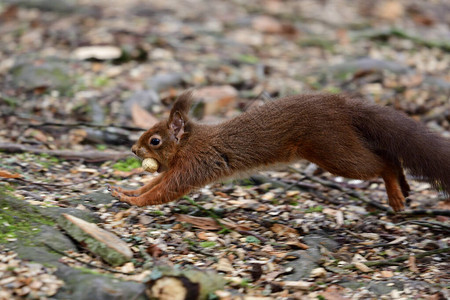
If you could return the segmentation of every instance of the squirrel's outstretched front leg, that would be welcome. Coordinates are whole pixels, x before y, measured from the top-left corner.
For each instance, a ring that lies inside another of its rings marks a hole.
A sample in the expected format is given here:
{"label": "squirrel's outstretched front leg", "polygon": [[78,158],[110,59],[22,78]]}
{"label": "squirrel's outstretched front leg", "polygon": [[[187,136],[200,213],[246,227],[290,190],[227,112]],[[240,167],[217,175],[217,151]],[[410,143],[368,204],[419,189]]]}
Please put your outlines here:
{"label": "squirrel's outstretched front leg", "polygon": [[150,182],[143,186],[135,190],[131,190],[120,188],[122,187],[114,186],[108,186],[108,189],[114,197],[118,198],[118,195],[122,194],[125,196],[132,196],[134,197],[143,194],[151,189],[155,186],[160,183],[163,176],[162,174],[161,174],[151,180]]}
{"label": "squirrel's outstretched front leg", "polygon": [[159,179],[159,183],[155,185],[144,193],[138,196],[128,196],[115,191],[110,192],[112,195],[122,202],[125,202],[131,205],[141,206],[162,204],[173,201],[186,194],[193,189],[203,185],[210,181],[205,179],[204,176],[198,175],[196,177],[192,174],[186,174],[173,171],[164,172]]}

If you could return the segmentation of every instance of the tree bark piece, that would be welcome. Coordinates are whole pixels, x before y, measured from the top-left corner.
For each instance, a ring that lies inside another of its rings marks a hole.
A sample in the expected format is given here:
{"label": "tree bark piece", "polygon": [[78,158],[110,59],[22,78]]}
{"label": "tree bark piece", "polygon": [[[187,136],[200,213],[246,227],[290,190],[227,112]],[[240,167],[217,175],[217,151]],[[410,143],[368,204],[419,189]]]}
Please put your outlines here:
{"label": "tree bark piece", "polygon": [[85,243],[89,251],[99,256],[108,263],[113,266],[121,265],[128,261],[132,258],[133,254],[128,245],[115,235],[103,229],[92,223],[87,222],[72,215],[68,214],[63,214],[59,220],[59,225],[73,238],[79,242]]}

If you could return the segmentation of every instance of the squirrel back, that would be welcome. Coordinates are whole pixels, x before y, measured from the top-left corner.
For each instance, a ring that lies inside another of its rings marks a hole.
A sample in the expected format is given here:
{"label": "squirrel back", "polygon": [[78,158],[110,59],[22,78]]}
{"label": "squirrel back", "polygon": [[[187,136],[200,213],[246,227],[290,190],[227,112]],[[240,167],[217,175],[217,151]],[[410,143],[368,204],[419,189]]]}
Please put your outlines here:
{"label": "squirrel back", "polygon": [[122,190],[115,194],[120,200],[139,205],[148,205],[172,201],[193,189],[226,177],[279,163],[287,163],[305,158],[334,174],[350,178],[365,179],[381,176],[385,182],[390,205],[397,211],[404,208],[404,198],[408,195],[409,189],[402,168],[410,170],[412,174],[426,180],[450,193],[450,141],[429,132],[425,127],[393,109],[371,104],[342,95],[328,94],[312,94],[292,96],[278,99],[254,108],[232,119],[216,125],[207,125],[194,122],[187,116],[192,99],[192,91],[182,94],[176,101],[167,121],[162,121],[144,133],[132,149],[141,159],[152,158],[158,162],[161,174],[154,183],[140,190],[139,196],[131,197]]}

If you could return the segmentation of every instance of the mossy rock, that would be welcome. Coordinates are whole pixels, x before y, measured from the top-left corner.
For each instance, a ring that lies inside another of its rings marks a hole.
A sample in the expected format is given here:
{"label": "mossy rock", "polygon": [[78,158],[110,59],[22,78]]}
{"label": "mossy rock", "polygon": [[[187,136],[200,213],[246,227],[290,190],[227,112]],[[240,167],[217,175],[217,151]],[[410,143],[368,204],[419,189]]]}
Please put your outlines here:
{"label": "mossy rock", "polygon": [[13,84],[20,88],[31,90],[44,87],[50,89],[59,91],[63,93],[68,92],[75,82],[74,77],[67,63],[62,61],[54,60],[48,60],[37,63],[32,60],[26,60],[23,62],[17,63],[11,70],[12,80]]}

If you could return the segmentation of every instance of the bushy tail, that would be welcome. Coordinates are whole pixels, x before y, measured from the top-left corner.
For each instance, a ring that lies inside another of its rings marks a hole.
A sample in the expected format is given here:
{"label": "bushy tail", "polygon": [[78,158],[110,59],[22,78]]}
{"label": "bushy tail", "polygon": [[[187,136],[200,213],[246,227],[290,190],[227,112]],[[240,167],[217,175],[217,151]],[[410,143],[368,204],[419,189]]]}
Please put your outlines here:
{"label": "bushy tail", "polygon": [[360,131],[362,136],[369,144],[373,151],[388,159],[396,159],[400,161],[403,167],[407,169],[412,175],[431,183],[438,190],[443,189],[446,194],[450,195],[450,139],[443,138],[434,133],[430,132],[425,126],[408,117],[404,114],[387,107],[363,104],[355,102],[353,107],[358,106],[357,113],[353,113],[353,125]]}

